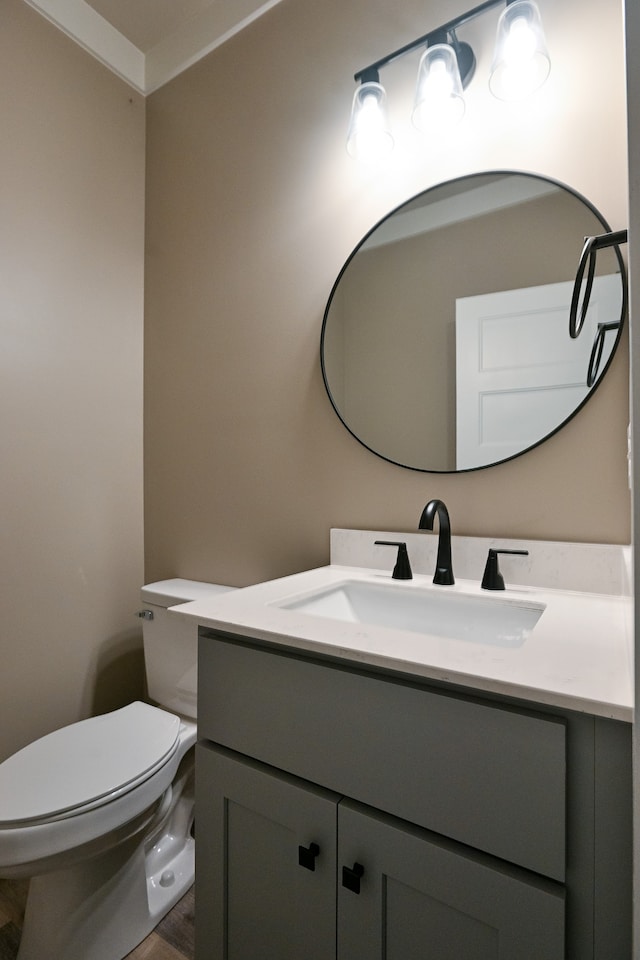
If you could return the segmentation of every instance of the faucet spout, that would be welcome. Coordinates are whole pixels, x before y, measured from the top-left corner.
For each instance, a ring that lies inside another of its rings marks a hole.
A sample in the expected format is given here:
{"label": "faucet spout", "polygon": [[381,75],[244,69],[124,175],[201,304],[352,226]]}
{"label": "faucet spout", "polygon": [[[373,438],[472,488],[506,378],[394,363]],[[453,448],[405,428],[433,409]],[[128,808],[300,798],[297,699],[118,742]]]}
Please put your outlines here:
{"label": "faucet spout", "polygon": [[445,503],[438,499],[433,499],[425,506],[420,519],[418,529],[422,530],[427,529],[433,531],[436,514],[439,522],[439,533],[436,566],[433,583],[439,585],[451,585],[455,583],[452,564],[451,551],[451,535],[449,514]]}

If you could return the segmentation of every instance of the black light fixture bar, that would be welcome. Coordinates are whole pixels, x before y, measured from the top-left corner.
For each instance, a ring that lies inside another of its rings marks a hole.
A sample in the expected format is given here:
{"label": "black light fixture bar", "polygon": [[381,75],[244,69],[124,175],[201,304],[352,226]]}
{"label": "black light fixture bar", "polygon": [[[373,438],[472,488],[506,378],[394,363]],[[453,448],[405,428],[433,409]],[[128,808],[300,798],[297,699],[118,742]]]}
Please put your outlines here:
{"label": "black light fixture bar", "polygon": [[505,0],[485,0],[480,5],[450,21],[440,27],[409,43],[357,72],[354,76],[355,81],[361,82],[378,81],[379,70],[395,60],[420,47],[428,46],[436,42],[447,42],[448,35],[464,24],[472,20],[492,8],[505,3]]}

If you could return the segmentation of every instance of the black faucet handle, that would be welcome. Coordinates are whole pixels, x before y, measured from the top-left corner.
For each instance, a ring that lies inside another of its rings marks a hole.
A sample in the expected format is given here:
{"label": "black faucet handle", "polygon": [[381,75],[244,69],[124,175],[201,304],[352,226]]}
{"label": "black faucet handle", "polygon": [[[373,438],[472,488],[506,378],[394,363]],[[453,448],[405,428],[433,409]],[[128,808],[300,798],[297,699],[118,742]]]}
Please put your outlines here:
{"label": "black faucet handle", "polygon": [[489,550],[481,586],[483,589],[492,590],[505,590],[504,578],[500,572],[498,562],[498,554],[528,555],[528,550],[497,549],[491,548]]}
{"label": "black faucet handle", "polygon": [[384,545],[397,547],[398,551],[396,563],[392,573],[392,579],[409,580],[413,578],[412,572],[408,555],[407,546],[405,542],[386,541],[375,541],[375,545]]}

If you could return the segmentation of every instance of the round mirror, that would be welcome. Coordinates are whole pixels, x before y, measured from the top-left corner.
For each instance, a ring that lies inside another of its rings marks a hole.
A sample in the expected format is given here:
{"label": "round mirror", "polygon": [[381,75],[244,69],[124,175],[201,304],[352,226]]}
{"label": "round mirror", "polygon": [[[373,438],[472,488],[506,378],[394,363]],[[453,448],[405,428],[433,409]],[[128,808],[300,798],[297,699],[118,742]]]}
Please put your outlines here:
{"label": "round mirror", "polygon": [[[334,408],[348,430],[372,452],[401,466],[429,472],[455,472],[481,468],[516,457],[554,434],[583,405],[606,373],[623,329],[626,277],[618,246],[599,252],[586,316],[578,338],[569,336],[569,316],[576,272],[585,238],[610,231],[607,222],[587,200],[557,181],[528,174],[498,171],[460,178],[431,188],[390,213],[362,239],[343,267],[329,297],[322,328],[321,357],[325,385]],[[593,367],[594,343],[599,365]]]}

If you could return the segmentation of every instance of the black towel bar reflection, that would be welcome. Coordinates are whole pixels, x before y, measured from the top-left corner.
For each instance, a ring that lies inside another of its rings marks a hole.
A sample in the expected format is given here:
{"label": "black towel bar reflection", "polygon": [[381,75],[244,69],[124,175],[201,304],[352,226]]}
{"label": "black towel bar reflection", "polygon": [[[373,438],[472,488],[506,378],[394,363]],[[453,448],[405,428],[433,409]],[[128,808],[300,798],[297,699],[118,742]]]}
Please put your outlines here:
{"label": "black towel bar reflection", "polygon": [[[601,235],[585,237],[583,249],[580,257],[573,289],[569,320],[569,333],[571,338],[575,339],[579,336],[584,324],[589,306],[595,274],[597,254],[599,250],[626,243],[628,239],[628,230],[619,230],[606,233]],[[623,301],[619,324],[623,321],[626,311],[626,284],[623,282]]]}
{"label": "black towel bar reflection", "polygon": [[587,374],[587,387],[591,388],[594,384],[597,378],[604,347],[606,333],[610,331],[617,331],[620,326],[620,322],[609,322],[607,323],[598,323],[597,330],[592,347]]}

